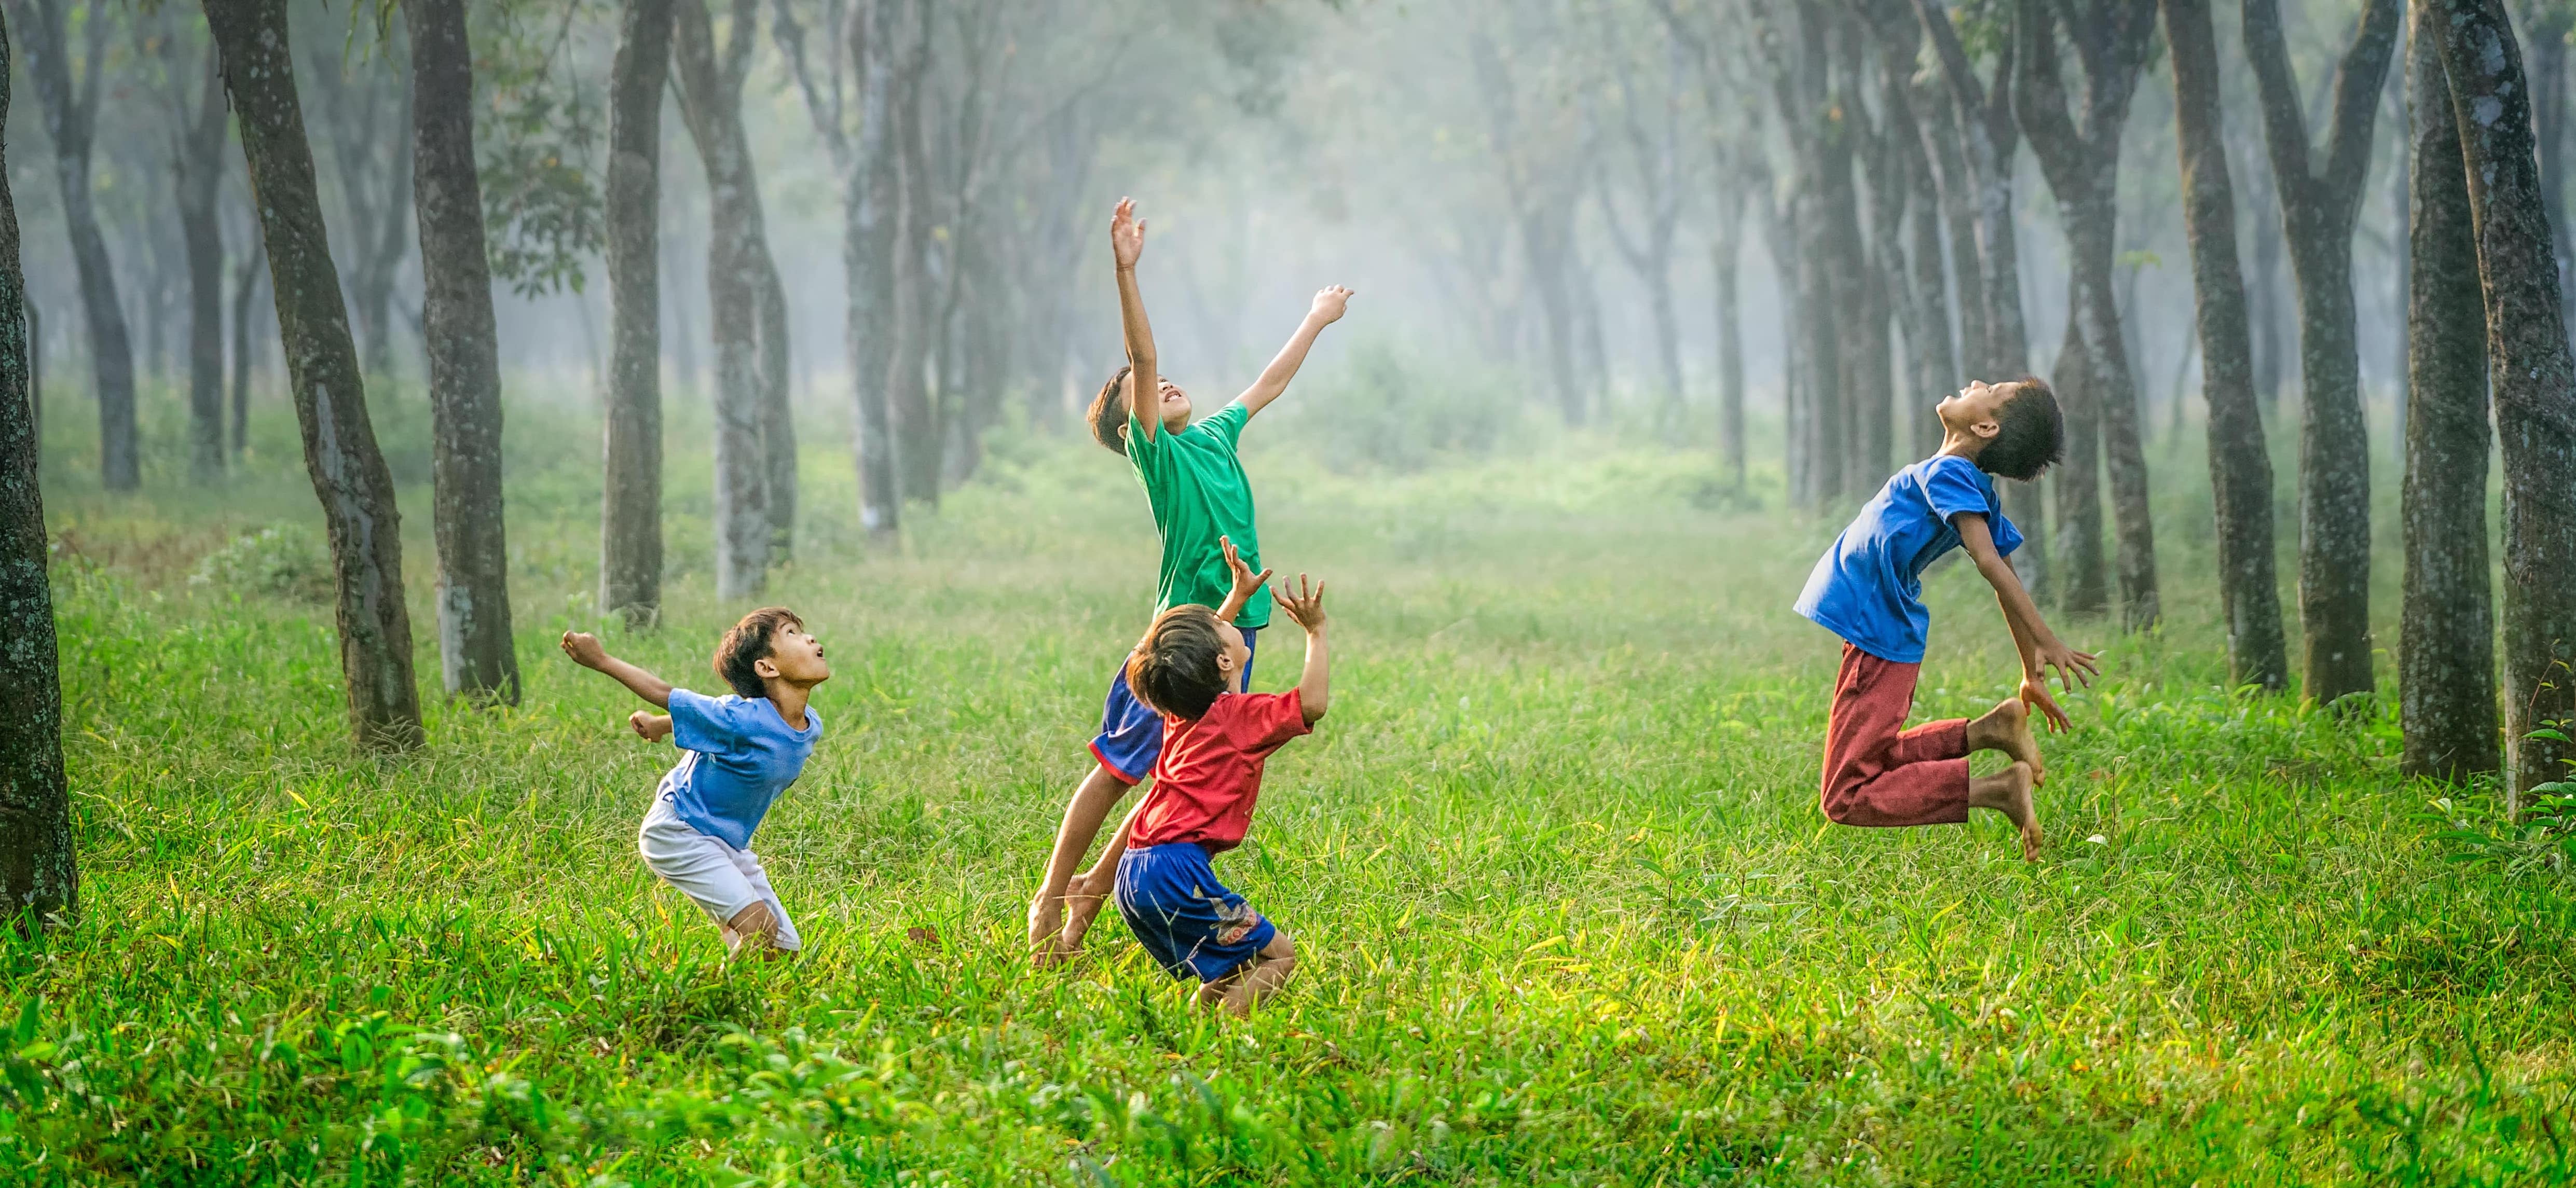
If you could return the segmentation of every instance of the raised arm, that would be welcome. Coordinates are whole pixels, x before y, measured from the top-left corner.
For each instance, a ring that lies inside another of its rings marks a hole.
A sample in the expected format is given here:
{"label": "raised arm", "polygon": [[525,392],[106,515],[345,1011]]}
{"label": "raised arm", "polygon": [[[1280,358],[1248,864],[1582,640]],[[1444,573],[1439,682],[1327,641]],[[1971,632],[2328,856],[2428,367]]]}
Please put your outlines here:
{"label": "raised arm", "polygon": [[1964,512],[1953,518],[1964,548],[1997,595],[1998,601],[2019,653],[2024,675],[2019,694],[2032,710],[2039,712],[2054,730],[2062,731],[2071,727],[2067,717],[2046,690],[2046,678],[2052,669],[2066,689],[2087,684],[2100,671],[2097,656],[2072,650],[2054,635],[2007,560],[1995,548],[1985,516]]}
{"label": "raised arm", "polygon": [[1326,715],[1329,703],[1329,662],[1326,629],[1327,618],[1323,607],[1324,583],[1309,584],[1306,575],[1301,574],[1295,588],[1283,581],[1274,592],[1275,604],[1306,631],[1307,643],[1303,670],[1297,688],[1304,720],[1309,727]]}
{"label": "raised arm", "polygon": [[1256,414],[1282,394],[1302,365],[1322,329],[1342,317],[1352,291],[1336,284],[1318,292],[1304,320],[1251,387],[1239,395],[1238,401],[1245,406],[1247,414]]}
{"label": "raised arm", "polygon": [[644,700],[658,708],[668,708],[672,685],[646,670],[608,654],[593,634],[567,631],[559,643],[566,655],[576,663],[614,678]]}
{"label": "raised arm", "polygon": [[1160,385],[1154,341],[1136,278],[1136,267],[1142,251],[1145,223],[1135,218],[1133,198],[1122,198],[1113,214],[1111,236],[1121,312],[1122,332],[1130,368],[1130,413],[1150,441],[1161,432]]}

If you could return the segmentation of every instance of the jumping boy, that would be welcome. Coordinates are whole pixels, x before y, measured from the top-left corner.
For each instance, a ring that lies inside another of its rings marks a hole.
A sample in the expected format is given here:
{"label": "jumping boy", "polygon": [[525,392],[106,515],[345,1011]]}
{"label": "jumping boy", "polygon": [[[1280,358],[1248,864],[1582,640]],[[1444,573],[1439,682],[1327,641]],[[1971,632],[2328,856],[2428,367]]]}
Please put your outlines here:
{"label": "jumping boy", "polygon": [[1115,895],[1119,911],[1142,945],[1169,974],[1199,978],[1195,1005],[1243,1014],[1281,988],[1295,968],[1297,953],[1291,937],[1216,879],[1210,859],[1240,844],[1248,829],[1267,757],[1292,738],[1309,733],[1327,710],[1329,665],[1322,584],[1300,576],[1294,593],[1282,582],[1276,604],[1306,632],[1307,648],[1300,683],[1284,695],[1239,692],[1253,649],[1230,619],[1262,582],[1238,564],[1236,591],[1218,611],[1187,604],[1161,612],[1124,669],[1135,695],[1164,714],[1165,744],[1152,771],[1154,785],[1112,838],[1102,861],[1116,866]]}
{"label": "jumping boy", "polygon": [[[1260,562],[1253,499],[1236,448],[1245,423],[1285,391],[1323,328],[1343,316],[1351,291],[1335,285],[1318,292],[1304,321],[1251,387],[1215,414],[1193,423],[1191,401],[1180,387],[1162,378],[1136,275],[1146,229],[1128,198],[1113,211],[1111,241],[1128,363],[1110,377],[1091,404],[1087,419],[1098,442],[1128,459],[1147,495],[1162,545],[1157,584],[1157,613],[1188,604],[1215,606],[1228,594],[1230,575],[1219,541],[1229,538],[1254,567]],[[1099,732],[1089,745],[1096,764],[1073,792],[1037,893],[1028,911],[1028,942],[1036,958],[1049,962],[1076,951],[1110,888],[1115,867],[1106,857],[1075,884],[1074,871],[1118,799],[1149,774],[1163,746],[1163,720],[1133,696],[1123,664],[1110,683]],[[1270,594],[1261,589],[1236,622],[1248,653],[1237,680],[1249,679],[1249,651],[1270,619]],[[1150,406],[1137,405],[1138,393],[1154,393]]]}
{"label": "jumping boy", "polygon": [[[1999,384],[1974,383],[1936,406],[1945,437],[1940,452],[1895,474],[1818,561],[1794,609],[1846,640],[1824,747],[1821,803],[1830,821],[1851,826],[1892,827],[1965,822],[1971,806],[1999,811],[2019,829],[2025,859],[2036,860],[2043,840],[2031,794],[2044,780],[2044,764],[2028,718],[2036,710],[2055,731],[2069,726],[2045,685],[2052,669],[2068,689],[2100,672],[2095,655],[2071,650],[2052,633],[2006,560],[2023,539],[2004,515],[1990,475],[2029,482],[2063,455],[2062,415],[2052,391],[2037,378]],[[1920,573],[1951,548],[1964,548],[1995,592],[2024,671],[2018,693],[1975,720],[1950,719],[1905,730],[1925,648],[1930,613],[1920,600]],[[1967,756],[1977,750],[2000,750],[2014,761],[2002,773],[1971,778]]]}
{"label": "jumping boy", "polygon": [[734,692],[713,698],[678,687],[606,652],[594,635],[566,632],[560,646],[574,662],[607,674],[666,714],[635,711],[628,723],[647,742],[672,737],[683,755],[663,778],[639,831],[638,848],[649,869],[700,906],[718,924],[730,955],[750,949],[776,956],[801,949],[801,940],[749,843],[775,798],[794,782],[822,733],[822,720],[808,705],[810,691],[832,675],[822,647],[793,612],[780,606],[753,611],[727,632],[714,654],[714,670]]}

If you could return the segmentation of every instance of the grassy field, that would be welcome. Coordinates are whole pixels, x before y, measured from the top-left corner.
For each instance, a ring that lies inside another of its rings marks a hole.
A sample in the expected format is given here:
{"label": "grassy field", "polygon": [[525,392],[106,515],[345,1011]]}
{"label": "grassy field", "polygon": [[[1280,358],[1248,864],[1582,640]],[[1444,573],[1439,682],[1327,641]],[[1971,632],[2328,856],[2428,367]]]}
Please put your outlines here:
{"label": "grassy field", "polygon": [[[808,452],[804,557],[773,588],[826,638],[839,675],[816,694],[831,733],[756,843],[811,947],[796,964],[726,968],[713,928],[640,866],[632,835],[668,753],[624,734],[629,695],[553,653],[556,632],[595,627],[597,431],[581,413],[514,411],[509,488],[524,705],[492,714],[433,706],[426,750],[381,762],[347,748],[326,606],[189,575],[226,540],[273,522],[318,524],[282,412],[262,422],[253,472],[210,500],[161,479],[141,498],[97,494],[67,399],[52,456],[67,735],[86,910],[70,930],[0,944],[0,1182],[1268,1184],[2528,1184],[2576,1179],[2576,969],[2567,881],[2454,862],[2421,788],[2393,778],[2394,727],[2225,692],[2197,459],[2159,461],[2176,490],[2160,508],[2170,623],[2150,637],[2067,623],[2069,641],[2105,651],[2108,680],[2067,700],[2080,730],[2051,744],[2047,861],[2023,864],[1999,820],[1924,832],[1835,830],[1816,811],[1815,765],[1837,644],[1786,609],[1832,525],[1714,498],[1704,456],[1581,446],[1394,477],[1337,474],[1248,434],[1270,564],[1331,579],[1339,623],[1333,716],[1274,760],[1250,841],[1218,864],[1307,954],[1288,993],[1247,1023],[1198,1017],[1111,918],[1075,969],[1036,973],[1020,957],[1021,913],[1114,663],[1149,611],[1154,542],[1142,500],[1116,460],[1088,445],[1007,441],[985,480],[914,518],[900,548],[864,548],[839,446]],[[709,597],[706,463],[686,423],[673,431],[673,592],[664,629],[609,645],[683,683],[714,684],[706,656],[733,613]],[[1973,714],[2010,689],[2009,647],[1971,569],[1948,564],[1929,581],[1937,621],[1920,712]],[[397,451],[421,671],[431,682],[425,460]],[[1255,673],[1264,689],[1293,679],[1295,641],[1280,635]],[[387,401],[387,440],[419,438],[418,407]],[[151,448],[179,457],[166,403]]]}

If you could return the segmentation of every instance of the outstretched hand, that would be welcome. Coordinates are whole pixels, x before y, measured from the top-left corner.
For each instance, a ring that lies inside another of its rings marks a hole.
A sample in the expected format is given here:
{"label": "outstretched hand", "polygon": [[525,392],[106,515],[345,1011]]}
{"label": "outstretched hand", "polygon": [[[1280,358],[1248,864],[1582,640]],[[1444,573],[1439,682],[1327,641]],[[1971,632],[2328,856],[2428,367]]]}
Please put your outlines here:
{"label": "outstretched hand", "polygon": [[1119,269],[1133,269],[1141,256],[1144,241],[1145,221],[1135,218],[1133,198],[1122,198],[1114,210],[1110,233],[1115,264]]}
{"label": "outstretched hand", "polygon": [[2098,657],[2094,654],[2075,651],[2058,641],[2052,639],[2035,649],[2034,657],[2036,673],[2042,680],[2053,673],[2060,683],[2061,689],[2069,692],[2078,687],[2089,687],[2090,680],[2101,672]]}
{"label": "outstretched hand", "polygon": [[1274,590],[1275,604],[1310,635],[1321,631],[1327,622],[1323,602],[1326,584],[1319,582],[1310,583],[1307,575],[1301,573],[1294,587],[1282,580]]}
{"label": "outstretched hand", "polygon": [[1266,567],[1256,575],[1242,559],[1229,537],[1221,536],[1220,543],[1224,558],[1232,576],[1232,602],[1245,602],[1265,585],[1274,571]]}
{"label": "outstretched hand", "polygon": [[1310,318],[1318,319],[1321,324],[1329,324],[1339,320],[1345,313],[1349,298],[1353,295],[1353,291],[1340,285],[1333,285],[1319,291],[1314,298],[1310,311]]}

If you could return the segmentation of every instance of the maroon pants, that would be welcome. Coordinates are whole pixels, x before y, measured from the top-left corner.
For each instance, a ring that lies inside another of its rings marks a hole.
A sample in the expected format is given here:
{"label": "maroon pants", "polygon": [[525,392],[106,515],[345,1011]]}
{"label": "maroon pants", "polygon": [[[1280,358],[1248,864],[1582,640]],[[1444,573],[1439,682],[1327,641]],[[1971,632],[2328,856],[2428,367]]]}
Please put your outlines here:
{"label": "maroon pants", "polygon": [[1890,827],[1964,822],[1968,817],[1970,781],[1966,719],[1950,719],[1904,730],[1921,666],[1881,659],[1847,643],[1836,685],[1824,751],[1821,802],[1826,817],[1840,825]]}

